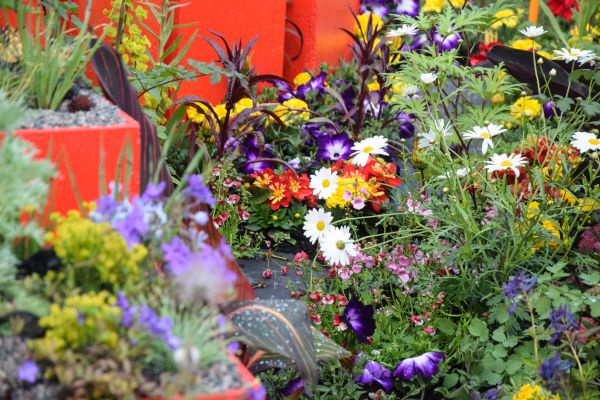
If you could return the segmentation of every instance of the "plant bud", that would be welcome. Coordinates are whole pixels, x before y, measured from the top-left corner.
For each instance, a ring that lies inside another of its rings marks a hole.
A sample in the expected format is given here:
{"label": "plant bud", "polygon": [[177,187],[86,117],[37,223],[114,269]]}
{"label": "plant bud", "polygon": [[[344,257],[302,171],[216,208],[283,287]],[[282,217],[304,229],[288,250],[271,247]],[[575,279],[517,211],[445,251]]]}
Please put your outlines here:
{"label": "plant bud", "polygon": [[553,68],[549,71],[549,75],[552,77],[555,77],[557,73],[557,71]]}
{"label": "plant bud", "polygon": [[527,96],[527,92],[523,91],[519,94],[523,97],[526,96]]}
{"label": "plant bud", "polygon": [[595,151],[590,154],[590,158],[594,160],[598,160],[599,156],[598,152],[596,151]]}
{"label": "plant bud", "polygon": [[538,57],[537,64],[542,65],[544,62],[543,58],[540,57],[539,59]]}

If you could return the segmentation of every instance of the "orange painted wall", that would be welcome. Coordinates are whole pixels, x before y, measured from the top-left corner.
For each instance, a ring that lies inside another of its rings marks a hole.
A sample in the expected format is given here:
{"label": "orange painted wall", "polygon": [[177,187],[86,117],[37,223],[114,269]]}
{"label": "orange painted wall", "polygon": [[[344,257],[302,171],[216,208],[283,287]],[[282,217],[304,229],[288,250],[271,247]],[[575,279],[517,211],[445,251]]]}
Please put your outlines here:
{"label": "orange painted wall", "polygon": [[[296,60],[285,59],[284,70],[284,77],[290,81],[299,73],[307,69],[318,67],[322,62],[326,62],[334,66],[338,64],[341,57],[349,58],[351,39],[339,28],[345,28],[352,31],[354,26],[354,21],[351,10],[358,14],[359,0],[290,0],[287,5],[287,18],[300,27],[304,41],[300,55]],[[300,42],[296,35],[287,33],[285,39],[285,51],[288,56],[298,55]],[[288,28],[293,29],[289,24]]]}
{"label": "orange painted wall", "polygon": [[[119,163],[119,155],[128,142],[130,146],[132,164],[129,185],[129,192],[131,196],[139,194],[140,184],[140,134],[139,123],[121,111],[124,122],[122,125],[103,127],[90,127],[60,128],[40,130],[33,129],[17,130],[15,135],[33,144],[40,152],[37,157],[41,159],[47,157],[55,163],[58,173],[52,183],[46,210],[62,212],[79,208],[74,188],[69,175],[73,173],[76,189],[83,201],[91,201],[97,199],[100,195],[100,174],[102,162],[102,156],[104,152],[104,167],[106,184],[115,181]],[[121,162],[122,168],[120,174],[121,186],[125,181],[125,162]]]}

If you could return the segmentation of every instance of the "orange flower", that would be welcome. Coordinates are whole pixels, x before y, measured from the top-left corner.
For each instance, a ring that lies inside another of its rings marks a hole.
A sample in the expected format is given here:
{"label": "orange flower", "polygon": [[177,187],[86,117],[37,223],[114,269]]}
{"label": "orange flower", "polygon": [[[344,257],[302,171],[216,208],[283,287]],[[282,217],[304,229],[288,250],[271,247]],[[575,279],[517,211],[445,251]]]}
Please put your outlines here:
{"label": "orange flower", "polygon": [[310,180],[306,174],[299,176],[295,176],[290,170],[286,170],[284,174],[284,178],[286,178],[292,196],[296,199],[301,201],[312,194],[312,190],[310,189],[309,184]]}
{"label": "orange flower", "polygon": [[278,210],[281,206],[288,207],[290,203],[291,199],[291,193],[289,189],[288,185],[281,181],[277,181],[268,186],[271,192],[269,199],[272,210]]}

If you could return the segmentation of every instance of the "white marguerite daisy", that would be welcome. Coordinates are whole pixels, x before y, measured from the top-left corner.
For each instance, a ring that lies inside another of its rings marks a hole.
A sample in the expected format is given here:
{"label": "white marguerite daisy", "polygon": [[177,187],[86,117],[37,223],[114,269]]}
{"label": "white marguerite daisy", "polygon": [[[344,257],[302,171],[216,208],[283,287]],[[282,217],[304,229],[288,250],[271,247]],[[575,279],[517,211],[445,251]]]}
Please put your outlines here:
{"label": "white marguerite daisy", "polygon": [[384,148],[387,144],[388,140],[382,136],[376,136],[367,138],[359,142],[354,144],[351,149],[355,151],[351,154],[352,158],[351,160],[352,164],[360,166],[365,166],[368,162],[371,155],[388,155]]}
{"label": "white marguerite daisy", "polygon": [[441,137],[446,137],[451,135],[451,131],[452,127],[450,123],[447,123],[442,119],[434,121],[434,127],[427,132],[419,134],[419,139],[417,144],[418,148],[423,149],[431,149],[435,145],[439,143]]}
{"label": "white marguerite daisy", "polygon": [[555,53],[554,59],[563,60],[567,62],[577,62],[581,65],[588,63],[594,63],[597,57],[593,51],[589,50],[584,50],[576,48],[567,49],[563,48],[560,50],[554,50],[553,53]]}
{"label": "white marguerite daisy", "polygon": [[488,165],[485,166],[489,173],[492,173],[496,171],[501,171],[509,169],[513,171],[517,178],[520,174],[519,168],[527,163],[527,159],[519,154],[494,154],[491,158],[491,160],[486,162]]}
{"label": "white marguerite daisy", "polygon": [[469,173],[469,169],[467,168],[462,168],[452,171],[447,171],[447,172],[443,174],[438,176],[437,179],[450,179],[452,172],[458,177],[463,177],[468,175]]}
{"label": "white marguerite daisy", "polygon": [[483,127],[476,126],[472,128],[472,130],[464,133],[463,136],[466,139],[478,139],[482,140],[482,153],[486,154],[488,147],[494,148],[492,137],[496,136],[506,131],[501,125],[489,124],[487,126]]}
{"label": "white marguerite daisy", "polygon": [[592,151],[600,150],[600,140],[598,136],[592,133],[588,132],[575,132],[572,137],[571,145],[577,149],[581,153]]}
{"label": "white marguerite daisy", "polygon": [[543,27],[539,27],[533,25],[521,30],[520,29],[520,33],[529,38],[533,39],[538,37],[546,33],[545,29]]}
{"label": "white marguerite daisy", "polygon": [[326,231],[330,229],[333,218],[330,212],[325,212],[324,208],[314,209],[309,210],[305,217],[303,226],[304,234],[313,244],[322,239]]}
{"label": "white marguerite daisy", "polygon": [[342,227],[333,227],[326,232],[320,243],[320,246],[324,256],[330,265],[339,264],[343,266],[347,265],[351,262],[349,258],[357,255],[356,246],[350,235],[350,228],[346,226]]}
{"label": "white marguerite daisy", "polygon": [[413,25],[404,24],[399,27],[399,28],[389,31],[387,35],[388,38],[400,37],[409,36],[413,36],[417,34],[418,30],[417,26],[413,24]]}
{"label": "white marguerite daisy", "polygon": [[403,88],[402,92],[404,97],[418,97],[417,95],[419,91],[419,89],[416,85],[412,84],[410,84]]}
{"label": "white marguerite daisy", "polygon": [[420,78],[422,82],[428,85],[436,81],[438,77],[438,74],[434,73],[424,73],[420,75]]}
{"label": "white marguerite daisy", "polygon": [[337,174],[330,169],[324,167],[316,171],[311,177],[309,187],[313,190],[313,194],[317,196],[321,199],[326,200],[335,192],[338,186],[338,178]]}

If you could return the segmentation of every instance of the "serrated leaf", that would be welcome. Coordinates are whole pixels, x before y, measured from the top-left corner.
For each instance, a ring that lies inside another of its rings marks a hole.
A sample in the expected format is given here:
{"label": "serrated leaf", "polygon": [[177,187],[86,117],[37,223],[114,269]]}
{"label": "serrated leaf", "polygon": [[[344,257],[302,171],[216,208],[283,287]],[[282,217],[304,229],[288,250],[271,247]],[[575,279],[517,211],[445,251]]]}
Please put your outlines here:
{"label": "serrated leaf", "polygon": [[502,327],[500,327],[493,331],[492,338],[498,342],[502,343],[503,342],[506,340],[506,336],[504,332],[504,328]]}
{"label": "serrated leaf", "polygon": [[506,371],[509,375],[513,375],[515,374],[520,370],[522,366],[522,362],[518,360],[511,359],[507,361]]}

